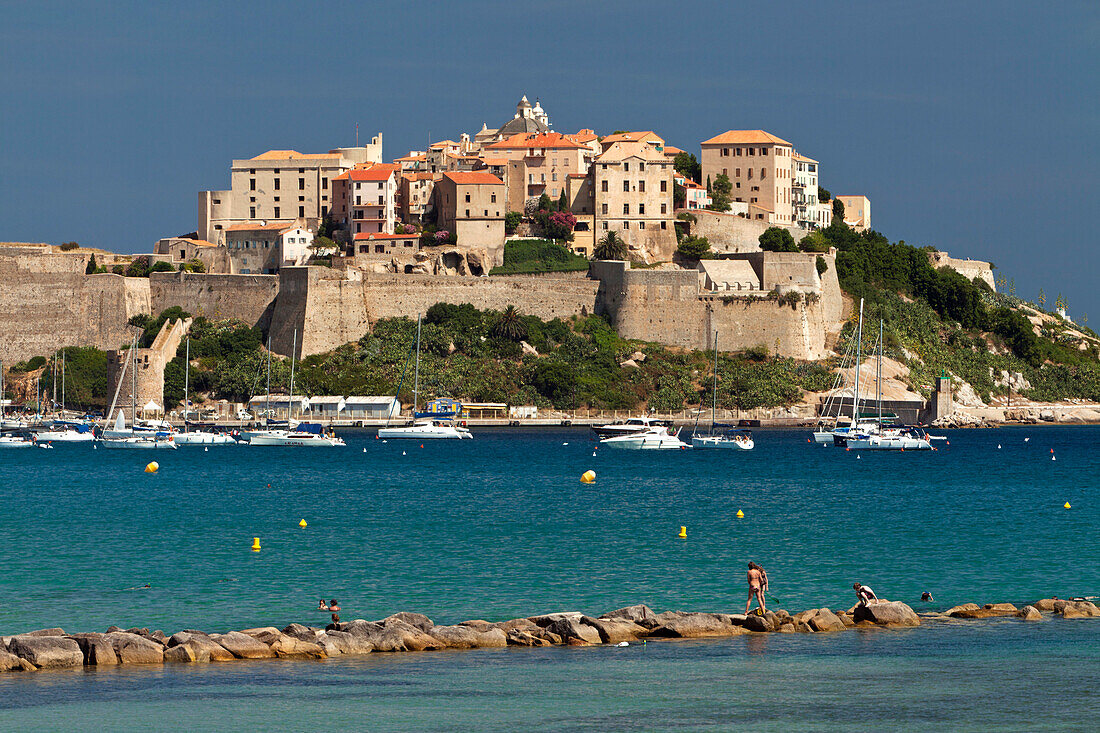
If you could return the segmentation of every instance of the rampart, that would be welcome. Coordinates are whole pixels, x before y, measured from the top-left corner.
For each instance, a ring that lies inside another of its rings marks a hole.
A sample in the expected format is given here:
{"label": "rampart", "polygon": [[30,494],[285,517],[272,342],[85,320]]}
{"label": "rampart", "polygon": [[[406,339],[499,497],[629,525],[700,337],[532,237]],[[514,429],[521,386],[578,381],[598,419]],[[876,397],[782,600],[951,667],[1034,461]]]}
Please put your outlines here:
{"label": "rampart", "polygon": [[234,318],[267,329],[273,304],[279,292],[279,277],[275,275],[241,275],[176,272],[172,273],[154,273],[150,275],[149,282],[152,313],[156,314],[171,306],[178,306],[195,317],[204,316],[211,319]]}
{"label": "rampart", "polygon": [[[114,399],[116,388],[118,393],[116,411],[123,410],[130,414],[134,404],[134,386],[136,381],[137,393],[137,410],[140,415],[144,406],[151,400],[167,412],[175,405],[165,405],[163,392],[165,367],[175,356],[191,324],[191,319],[173,321],[164,325],[149,348],[138,348],[131,361],[131,349],[108,351],[108,400]],[[118,380],[123,377],[121,387]]]}
{"label": "rampart", "polygon": [[349,270],[345,278],[328,268],[309,267],[281,268],[279,289],[272,320],[272,350],[290,355],[296,330],[299,356],[321,353],[363,336],[376,320],[400,316],[413,317],[439,302],[458,304],[469,303],[481,309],[502,310],[511,304],[524,313],[546,319],[586,315],[595,312],[598,282],[570,277],[465,277],[360,273]]}
{"label": "rampart", "polygon": [[705,210],[692,210],[690,213],[696,218],[696,222],[691,224],[691,234],[708,238],[712,251],[719,253],[747,253],[760,251],[759,238],[764,231],[773,226],[777,226],[790,232],[797,243],[810,232],[797,227],[769,224],[765,222],[752,220],[730,213],[721,213]]}
{"label": "rampart", "polygon": [[991,289],[996,290],[996,285],[991,263],[977,260],[952,258],[947,252],[937,251],[928,253],[933,268],[948,267],[955,270],[969,279],[979,278],[988,284]]}

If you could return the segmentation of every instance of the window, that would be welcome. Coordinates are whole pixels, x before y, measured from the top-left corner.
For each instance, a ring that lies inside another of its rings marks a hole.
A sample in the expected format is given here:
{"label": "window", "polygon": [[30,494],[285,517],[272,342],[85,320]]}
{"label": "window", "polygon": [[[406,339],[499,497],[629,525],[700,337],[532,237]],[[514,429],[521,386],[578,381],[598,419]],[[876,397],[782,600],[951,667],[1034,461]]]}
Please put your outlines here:
{"label": "window", "polygon": [[488,216],[488,210],[484,210],[483,216],[487,218]]}
{"label": "window", "polygon": [[491,203],[496,203],[497,201],[497,197],[496,193],[492,193],[491,196]]}
{"label": "window", "polygon": [[667,192],[667,180],[663,179],[660,182],[660,192],[663,193]]}
{"label": "window", "polygon": [[250,202],[255,203],[256,199],[255,195],[250,197]]}
{"label": "window", "polygon": [[602,227],[604,231],[607,231],[608,229],[608,222],[604,221]]}
{"label": "window", "polygon": [[645,191],[645,181],[643,180],[639,180],[638,183],[638,191],[642,193],[646,192]]}
{"label": "window", "polygon": [[355,190],[360,190],[361,188],[361,184],[360,182],[356,182],[355,185]]}
{"label": "window", "polygon": [[375,247],[375,253],[379,253],[384,254],[385,252],[385,245],[383,244],[376,244]]}
{"label": "window", "polygon": [[301,202],[305,200],[305,197],[301,195],[298,197],[298,201]]}
{"label": "window", "polygon": [[623,207],[623,214],[625,215],[629,215],[630,211],[630,205],[628,204],[624,204]]}
{"label": "window", "polygon": [[275,177],[274,182],[274,190],[280,190],[281,179]]}
{"label": "window", "polygon": [[765,168],[761,168],[760,173],[760,179],[762,180],[766,178],[767,173],[767,169]]}
{"label": "window", "polygon": [[739,180],[735,185],[737,189],[738,188],[741,188],[741,184]]}
{"label": "window", "polygon": [[305,178],[301,176],[298,180],[298,189],[300,190],[304,190],[305,188]]}
{"label": "window", "polygon": [[625,172],[629,172],[629,162],[624,161],[623,166],[623,171]]}
{"label": "window", "polygon": [[533,173],[529,173],[529,184],[533,184],[534,182],[534,175]]}
{"label": "window", "polygon": [[556,182],[557,180],[557,173],[556,171],[552,171],[551,178],[552,181]]}
{"label": "window", "polygon": [[250,219],[255,219],[256,217],[256,207],[252,206],[251,208],[250,206]]}
{"label": "window", "polygon": [[465,217],[468,218],[470,217],[470,211],[471,210],[467,209],[465,211]]}
{"label": "window", "polygon": [[638,204],[638,211],[639,215],[644,215],[645,213],[645,207],[643,203]]}
{"label": "window", "polygon": [[328,186],[328,181],[327,177],[323,177],[325,178],[322,178],[322,188],[323,190],[327,190]]}
{"label": "window", "polygon": [[736,156],[741,156],[742,154],[742,150],[739,146],[735,151]]}
{"label": "window", "polygon": [[256,180],[257,179],[254,178],[250,179],[250,190],[255,192],[256,188]]}
{"label": "window", "polygon": [[628,221],[624,221],[623,224],[623,229],[628,229],[631,227],[630,226]]}
{"label": "window", "polygon": [[280,218],[280,207],[275,206],[277,207],[274,207],[274,218],[276,219]]}
{"label": "window", "polygon": [[645,168],[645,166],[644,162],[640,162],[639,165],[639,172],[644,172]]}
{"label": "window", "polygon": [[601,181],[601,191],[606,193],[607,191],[608,193],[608,182],[605,178],[605,180]]}
{"label": "window", "polygon": [[603,203],[602,206],[602,214],[607,215],[609,212],[607,203]]}
{"label": "window", "polygon": [[751,147],[750,147],[748,148],[747,149],[747,155],[752,156],[755,154],[755,149]]}
{"label": "window", "polygon": [[303,217],[305,216],[304,207],[305,206],[299,206],[298,209],[298,217]]}
{"label": "window", "polygon": [[355,200],[355,205],[357,206],[361,205],[361,196],[356,195]]}
{"label": "window", "polygon": [[753,169],[748,167],[747,172],[747,177],[750,181],[753,177]]}
{"label": "window", "polygon": [[729,148],[722,148],[721,151],[721,157],[729,157],[730,152]]}
{"label": "window", "polygon": [[660,226],[662,230],[666,230],[666,223],[665,221],[661,221],[660,224]]}
{"label": "window", "polygon": [[384,206],[384,196],[379,196],[378,199],[378,205],[380,206]]}
{"label": "window", "polygon": [[661,213],[662,215],[667,213],[667,204],[662,202],[661,207]]}
{"label": "window", "polygon": [[471,200],[470,192],[469,194],[468,191],[465,195],[465,202],[469,203]]}
{"label": "window", "polygon": [[630,192],[630,186],[629,181],[624,180],[623,183],[623,191],[626,192]]}
{"label": "window", "polygon": [[640,222],[639,225],[639,229],[645,229],[645,222]]}
{"label": "window", "polygon": [[220,199],[213,199],[213,204],[218,205],[216,204],[220,204]]}
{"label": "window", "polygon": [[280,199],[280,197],[276,196],[274,197],[274,201],[278,202]]}
{"label": "window", "polygon": [[328,206],[322,206],[321,208],[323,217],[327,216],[329,211]]}
{"label": "window", "polygon": [[255,169],[250,169],[249,171],[250,175],[255,175],[256,171]]}
{"label": "window", "polygon": [[741,170],[740,168],[736,168],[735,171],[735,177],[740,177],[741,175]]}

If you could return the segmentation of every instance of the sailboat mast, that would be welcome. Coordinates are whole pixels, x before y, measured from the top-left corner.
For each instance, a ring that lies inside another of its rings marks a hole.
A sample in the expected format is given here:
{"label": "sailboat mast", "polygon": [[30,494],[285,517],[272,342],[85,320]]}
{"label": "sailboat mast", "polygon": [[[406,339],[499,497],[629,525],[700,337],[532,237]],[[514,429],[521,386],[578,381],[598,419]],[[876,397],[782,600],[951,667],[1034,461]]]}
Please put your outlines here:
{"label": "sailboat mast", "polygon": [[270,414],[270,400],[271,390],[270,386],[271,368],[271,337],[269,332],[267,347],[267,376],[266,399],[265,413]]}
{"label": "sailboat mast", "polygon": [[880,330],[878,344],[877,378],[878,388],[878,420],[880,431],[882,424],[882,368],[883,346],[883,322],[880,318]]}
{"label": "sailboat mast", "polygon": [[291,366],[291,374],[290,378],[288,408],[287,413],[288,423],[291,418],[291,414],[293,402],[294,387],[295,367],[296,341],[296,328],[293,332],[292,343]]}
{"label": "sailboat mast", "polygon": [[861,298],[860,302],[859,317],[857,332],[855,371],[855,381],[853,401],[853,406],[852,429],[855,429],[858,423],[859,383],[861,360],[861,348],[864,300]]}
{"label": "sailboat mast", "polygon": [[61,402],[61,411],[62,417],[64,416],[65,406],[66,361],[66,354],[63,348],[61,354],[62,355],[61,372],[62,393]]}
{"label": "sailboat mast", "polygon": [[53,359],[52,370],[52,389],[51,412],[57,406],[57,360],[58,352],[55,351],[55,358]]}
{"label": "sailboat mast", "polygon": [[413,415],[415,419],[415,416],[418,400],[419,357],[421,332],[421,315],[418,313],[416,348],[416,356],[414,376],[414,396]]}
{"label": "sailboat mast", "polygon": [[718,333],[716,329],[715,333],[714,346],[715,357],[714,364],[713,386],[712,391],[712,410],[711,431],[713,434],[716,417],[716,402],[717,384],[718,362]]}
{"label": "sailboat mast", "polygon": [[137,338],[135,337],[131,348],[132,368],[132,415],[131,434],[136,430],[136,407],[138,399],[136,373],[136,358]]}
{"label": "sailboat mast", "polygon": [[189,334],[186,341],[185,356],[185,389],[184,412],[184,432],[188,433],[188,424],[186,415],[188,414],[189,408]]}

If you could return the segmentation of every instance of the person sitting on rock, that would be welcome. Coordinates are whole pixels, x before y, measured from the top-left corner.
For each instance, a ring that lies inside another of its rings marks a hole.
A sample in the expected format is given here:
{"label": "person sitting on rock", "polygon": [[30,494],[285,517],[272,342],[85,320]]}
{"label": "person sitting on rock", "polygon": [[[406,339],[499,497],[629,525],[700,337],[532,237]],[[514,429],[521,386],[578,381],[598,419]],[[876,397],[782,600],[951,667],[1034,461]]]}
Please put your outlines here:
{"label": "person sitting on rock", "polygon": [[749,586],[749,594],[746,604],[746,609],[745,614],[748,615],[750,606],[754,596],[757,600],[758,606],[758,615],[762,615],[766,613],[765,594],[768,588],[768,578],[765,570],[760,566],[754,562],[748,562],[748,568],[747,579]]}
{"label": "person sitting on rock", "polygon": [[870,587],[861,584],[857,582],[853,584],[853,589],[856,591],[858,600],[859,600],[858,605],[863,606],[869,605],[870,601],[879,599]]}
{"label": "person sitting on rock", "polygon": [[332,613],[331,616],[331,620],[333,624],[337,624],[341,621],[337,612],[340,610],[337,599],[331,599],[329,603],[329,609]]}
{"label": "person sitting on rock", "polygon": [[329,606],[326,604],[324,599],[320,599],[319,602],[318,610],[329,610]]}

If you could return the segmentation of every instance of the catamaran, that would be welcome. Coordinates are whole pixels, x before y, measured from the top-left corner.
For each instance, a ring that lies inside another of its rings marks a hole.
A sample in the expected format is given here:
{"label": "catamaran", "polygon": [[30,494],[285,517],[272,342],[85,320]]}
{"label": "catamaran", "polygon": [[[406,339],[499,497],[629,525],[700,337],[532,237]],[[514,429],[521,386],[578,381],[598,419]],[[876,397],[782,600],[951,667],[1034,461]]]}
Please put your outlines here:
{"label": "catamaran", "polygon": [[[413,413],[415,418],[413,424],[397,427],[389,427],[387,418],[387,426],[379,429],[377,434],[380,439],[414,439],[421,440],[444,439],[472,439],[474,435],[466,428],[456,424],[451,420],[428,416],[418,416],[416,410],[418,399],[420,341],[421,333],[421,317],[418,313],[416,346],[415,350],[414,391]],[[395,396],[396,402],[404,377],[404,373]]]}
{"label": "catamaran", "polygon": [[[693,431],[691,442],[692,447],[703,449],[720,449],[751,450],[755,447],[751,432],[738,430],[716,423],[716,407],[718,364],[718,332],[715,330],[714,347],[714,370],[712,392],[712,400],[711,423],[709,433],[705,435]],[[727,427],[724,431],[717,429]]]}
{"label": "catamaran", "polygon": [[[233,437],[227,434],[203,430],[190,430],[185,415],[184,424],[184,431],[174,436],[174,442],[178,445],[229,445],[238,443]],[[190,339],[188,334],[185,350],[185,397],[184,402],[185,408],[189,406],[189,351]]]}

